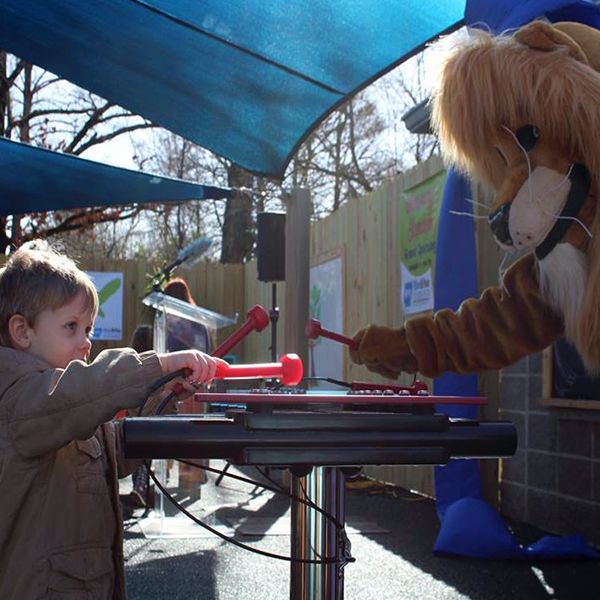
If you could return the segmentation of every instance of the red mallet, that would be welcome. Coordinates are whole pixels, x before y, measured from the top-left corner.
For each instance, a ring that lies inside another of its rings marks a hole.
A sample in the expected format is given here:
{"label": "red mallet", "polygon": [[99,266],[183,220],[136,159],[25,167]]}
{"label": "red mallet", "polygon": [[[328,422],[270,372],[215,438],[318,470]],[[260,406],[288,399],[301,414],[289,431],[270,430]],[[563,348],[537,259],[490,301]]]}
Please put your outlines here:
{"label": "red mallet", "polygon": [[269,316],[266,310],[261,305],[256,305],[248,311],[246,321],[238,330],[233,333],[225,340],[212,352],[212,356],[221,357],[225,355],[233,347],[251,332],[255,331],[259,332],[266,328],[269,323]]}
{"label": "red mallet", "polygon": [[348,337],[328,330],[323,328],[318,320],[314,319],[310,319],[307,323],[305,329],[305,334],[308,339],[316,339],[320,337],[324,337],[344,344],[355,350],[359,347],[355,341]]}
{"label": "red mallet", "polygon": [[266,378],[275,378],[280,380],[283,385],[290,386],[296,385],[302,380],[303,374],[303,366],[300,357],[296,354],[286,354],[281,357],[279,363],[265,363],[242,365],[217,365],[215,379],[243,379]]}

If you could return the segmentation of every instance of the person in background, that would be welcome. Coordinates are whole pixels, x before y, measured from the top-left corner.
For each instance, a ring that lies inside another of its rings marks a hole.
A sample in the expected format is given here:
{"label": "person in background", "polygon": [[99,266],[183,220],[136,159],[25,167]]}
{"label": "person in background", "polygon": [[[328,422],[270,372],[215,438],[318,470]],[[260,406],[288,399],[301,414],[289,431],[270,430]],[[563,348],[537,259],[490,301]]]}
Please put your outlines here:
{"label": "person in background", "polygon": [[98,295],[91,279],[68,258],[52,249],[46,242],[37,241],[18,248],[0,272],[0,488],[5,491],[0,497],[0,599],[9,600],[64,598],[93,598],[97,600],[124,600],[125,595],[122,531],[117,478],[129,474],[140,462],[125,461],[122,452],[122,426],[113,418],[117,411],[124,408],[153,413],[161,396],[148,398],[150,386],[165,375],[189,369],[184,386],[213,380],[219,360],[196,350],[157,354],[152,351],[139,354],[130,348],[104,350],[88,364],[91,348],[90,336],[99,307]]}
{"label": "person in background", "polygon": [[[194,348],[206,353],[210,353],[212,349],[212,345],[210,333],[204,324],[175,316],[169,315],[167,318],[167,351],[175,351]],[[187,282],[181,278],[173,278],[168,283],[162,292],[166,295],[172,297],[192,305],[196,306]]]}
{"label": "person in background", "polygon": [[[174,351],[194,348],[207,353],[211,353],[212,347],[211,339],[208,329],[204,324],[172,315],[167,315],[167,351]],[[183,497],[188,497],[192,500],[197,500],[200,496],[200,486],[207,482],[207,474],[203,469],[179,462],[179,491]],[[170,280],[163,290],[164,294],[196,306],[187,282],[182,278],[177,277]],[[205,405],[194,401],[193,396],[177,404],[177,410],[180,414],[201,412],[205,412]],[[199,465],[208,465],[208,461],[198,459],[191,461]]]}

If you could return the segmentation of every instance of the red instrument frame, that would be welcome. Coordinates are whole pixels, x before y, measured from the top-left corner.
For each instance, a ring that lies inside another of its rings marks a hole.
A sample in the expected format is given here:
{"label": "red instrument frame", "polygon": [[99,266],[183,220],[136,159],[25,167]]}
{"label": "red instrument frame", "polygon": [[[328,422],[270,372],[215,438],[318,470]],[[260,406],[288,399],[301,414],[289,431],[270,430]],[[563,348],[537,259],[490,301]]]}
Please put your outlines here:
{"label": "red instrument frame", "polygon": [[487,405],[487,397],[467,397],[422,395],[346,394],[309,393],[305,394],[299,393],[261,393],[229,391],[225,393],[196,393],[194,399],[199,402],[213,402],[223,404],[269,404],[282,407],[291,404],[331,404],[340,405],[349,404],[404,405],[424,405],[447,404],[480,405]]}

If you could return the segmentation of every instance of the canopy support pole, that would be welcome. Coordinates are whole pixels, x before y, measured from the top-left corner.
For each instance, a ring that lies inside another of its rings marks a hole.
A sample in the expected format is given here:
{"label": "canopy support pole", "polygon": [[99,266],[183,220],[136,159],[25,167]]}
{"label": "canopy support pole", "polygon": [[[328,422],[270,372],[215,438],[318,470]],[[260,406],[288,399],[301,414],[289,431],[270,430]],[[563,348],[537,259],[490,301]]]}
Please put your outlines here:
{"label": "canopy support pole", "polygon": [[[291,489],[293,496],[291,508],[291,555],[293,559],[315,560],[336,559],[332,563],[317,564],[292,562],[290,573],[290,600],[344,600],[343,558],[349,549],[346,534],[342,528],[345,524],[345,477],[341,469],[333,467],[315,467],[305,476],[296,476],[292,478]],[[330,518],[299,501],[295,498],[307,500],[321,508]]]}

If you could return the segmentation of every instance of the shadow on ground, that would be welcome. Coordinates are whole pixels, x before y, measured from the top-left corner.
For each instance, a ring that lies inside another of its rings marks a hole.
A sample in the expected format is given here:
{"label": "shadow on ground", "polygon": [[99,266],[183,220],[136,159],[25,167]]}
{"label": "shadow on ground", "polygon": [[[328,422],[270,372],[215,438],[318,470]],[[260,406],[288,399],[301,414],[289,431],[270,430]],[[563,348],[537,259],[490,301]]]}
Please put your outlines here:
{"label": "shadow on ground", "polygon": [[[417,570],[445,584],[471,600],[488,600],[521,598],[529,600],[595,600],[600,598],[600,563],[596,561],[510,561],[434,556],[432,551],[438,532],[439,526],[433,501],[419,497],[401,490],[397,490],[398,498],[355,492],[347,493],[347,509],[349,516],[368,514],[370,519],[383,527],[392,528],[392,534],[366,534],[364,535],[395,556],[404,560]],[[546,534],[531,527],[509,523],[519,542],[525,546]]]}
{"label": "shadow on ground", "polygon": [[[438,522],[433,502],[396,488],[393,494],[373,494],[351,490],[346,495],[347,521],[372,521],[391,533],[351,535],[352,551],[356,561],[345,568],[345,600],[413,600],[596,600],[600,598],[600,561],[568,561],[524,562],[435,557],[432,550],[438,531]],[[217,538],[146,540],[132,521],[125,540],[126,569],[129,600],[284,600],[289,597],[289,563],[255,555],[232,546]],[[286,497],[260,491],[256,486],[225,479],[219,487],[215,486],[216,476],[211,475],[197,506],[214,506],[217,518],[235,528],[247,517],[259,517],[273,523],[288,511],[289,501]],[[289,535],[243,536],[236,532],[235,538],[256,548],[289,556]],[[524,526],[513,526],[519,542],[527,544],[540,538],[544,533]],[[254,479],[260,478],[255,470],[244,469],[244,474]]]}
{"label": "shadow on ground", "polygon": [[[204,600],[216,600],[220,597],[217,592],[217,584],[215,576],[215,551],[193,552],[181,555],[169,556],[169,550],[166,544],[149,543],[148,546],[154,546],[149,551],[147,559],[142,562],[136,562],[130,557],[126,566],[127,572],[127,586],[128,600],[156,600],[184,598],[188,599],[197,598]],[[196,595],[192,590],[196,591],[201,595]]]}

